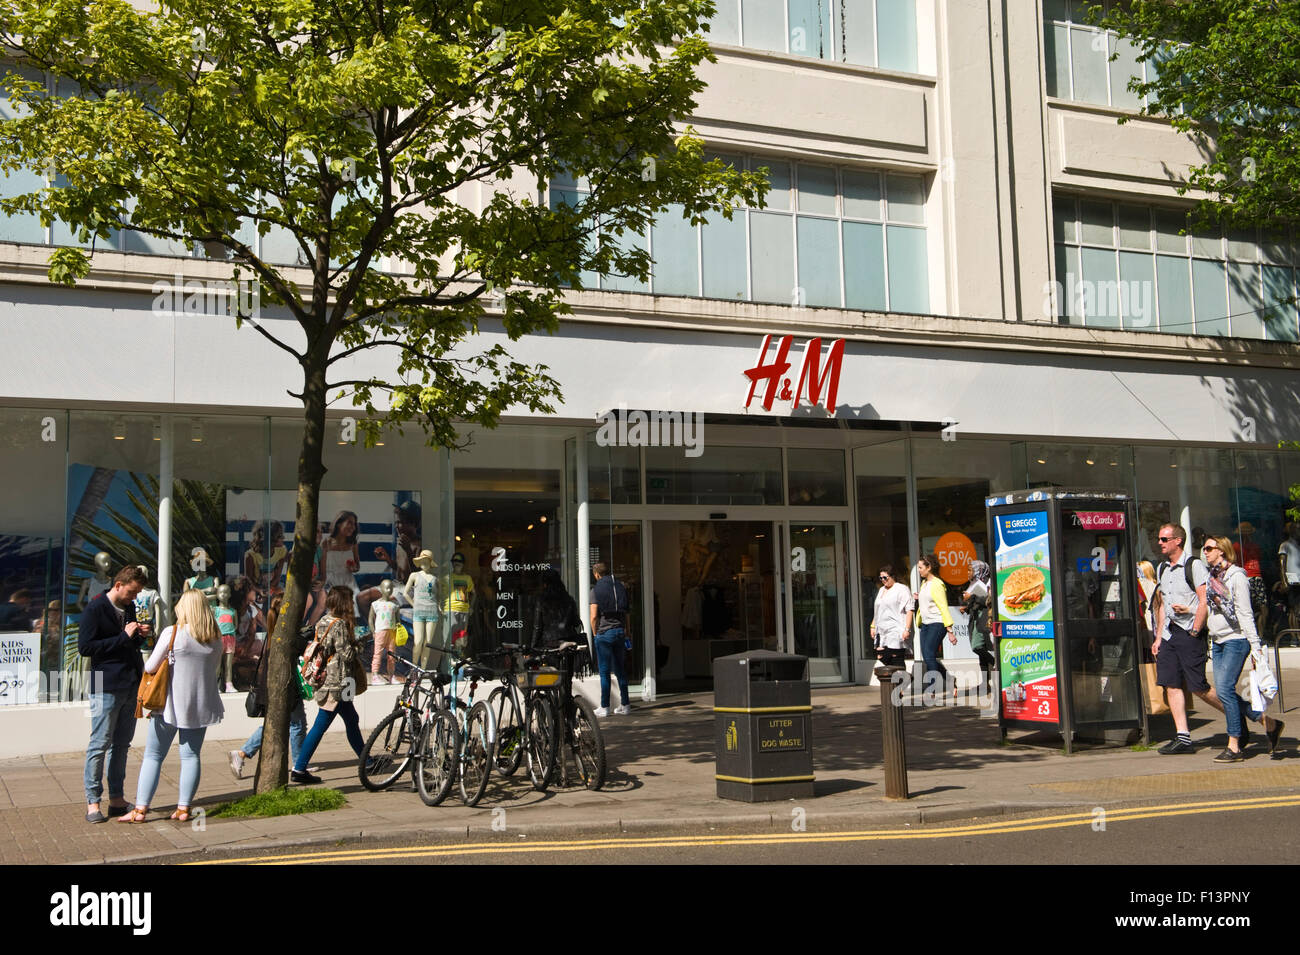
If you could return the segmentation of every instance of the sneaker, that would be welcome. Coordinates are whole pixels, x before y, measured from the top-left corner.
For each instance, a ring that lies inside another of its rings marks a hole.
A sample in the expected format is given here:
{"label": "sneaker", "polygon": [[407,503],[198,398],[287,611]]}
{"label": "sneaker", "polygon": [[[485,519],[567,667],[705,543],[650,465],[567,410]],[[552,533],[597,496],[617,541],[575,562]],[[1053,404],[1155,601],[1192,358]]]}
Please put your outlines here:
{"label": "sneaker", "polygon": [[294,770],[290,770],[290,782],[306,785],[320,784],[322,782],[321,778],[308,772],[301,772]]}
{"label": "sneaker", "polygon": [[237,692],[233,684],[227,682],[224,692],[230,694]]}
{"label": "sneaker", "polygon": [[606,718],[611,714],[607,707],[598,707],[594,709],[594,715],[599,718]]}
{"label": "sneaker", "polygon": [[1243,761],[1245,757],[1243,753],[1239,751],[1234,752],[1230,749],[1226,748],[1214,758],[1214,761],[1226,763],[1231,762]]}
{"label": "sneaker", "polygon": [[615,715],[627,715],[631,713],[630,705],[620,705],[622,706],[615,707],[613,711]]}
{"label": "sneaker", "polygon": [[235,750],[229,752],[229,764],[234,777],[238,780],[242,779],[242,771],[245,758],[241,750]]}
{"label": "sneaker", "polygon": [[1183,742],[1175,738],[1159,748],[1158,753],[1165,755],[1190,754],[1195,752],[1195,748],[1192,744]]}
{"label": "sneaker", "polygon": [[1270,757],[1277,759],[1281,757],[1280,753],[1276,752],[1281,733],[1285,725],[1283,721],[1274,719],[1274,728],[1266,732],[1266,736],[1268,740]]}

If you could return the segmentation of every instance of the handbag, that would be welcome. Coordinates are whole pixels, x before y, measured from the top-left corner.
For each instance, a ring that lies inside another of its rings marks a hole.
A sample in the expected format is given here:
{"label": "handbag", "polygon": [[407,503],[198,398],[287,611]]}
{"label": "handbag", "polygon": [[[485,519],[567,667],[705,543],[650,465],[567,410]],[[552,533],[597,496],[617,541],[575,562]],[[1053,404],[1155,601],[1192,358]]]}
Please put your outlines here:
{"label": "handbag", "polygon": [[155,673],[144,672],[137,692],[135,718],[144,717],[144,709],[155,711],[165,708],[168,695],[170,671],[174,656],[173,651],[176,635],[176,627],[173,626],[167,652]]}
{"label": "handbag", "polygon": [[1151,663],[1141,663],[1142,680],[1149,716],[1163,715],[1170,712],[1163,688],[1156,683],[1156,663]]}
{"label": "handbag", "polygon": [[403,624],[399,623],[396,629],[395,640],[395,646],[405,646],[409,639],[409,633]]}
{"label": "handbag", "polygon": [[266,713],[266,703],[262,700],[256,686],[248,691],[245,702],[245,708],[247,716],[254,719],[263,718]]}
{"label": "handbag", "polygon": [[359,654],[354,653],[351,658],[349,666],[349,674],[354,684],[353,694],[354,698],[364,693],[368,687],[368,680],[367,671]]}

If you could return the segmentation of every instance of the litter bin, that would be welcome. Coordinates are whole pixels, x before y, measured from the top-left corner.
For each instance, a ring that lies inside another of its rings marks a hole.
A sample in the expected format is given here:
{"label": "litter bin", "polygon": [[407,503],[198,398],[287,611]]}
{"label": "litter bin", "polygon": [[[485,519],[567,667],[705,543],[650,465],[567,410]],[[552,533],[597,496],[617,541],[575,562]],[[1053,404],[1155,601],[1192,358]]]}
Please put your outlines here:
{"label": "litter bin", "polygon": [[713,660],[715,696],[715,741],[717,797],[750,802],[770,801],[813,796],[814,778],[812,761],[810,688],[807,657],[757,649]]}

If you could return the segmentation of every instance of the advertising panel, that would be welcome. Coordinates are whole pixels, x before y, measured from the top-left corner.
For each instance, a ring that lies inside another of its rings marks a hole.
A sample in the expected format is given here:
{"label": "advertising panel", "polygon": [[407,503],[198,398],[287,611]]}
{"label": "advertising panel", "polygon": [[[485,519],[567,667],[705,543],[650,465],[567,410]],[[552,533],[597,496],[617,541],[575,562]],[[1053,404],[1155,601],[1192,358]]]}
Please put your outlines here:
{"label": "advertising panel", "polygon": [[1057,665],[1055,652],[1048,519],[1046,511],[995,515],[995,565],[998,619],[1001,623],[1000,660],[1003,714],[1007,719],[1037,722],[1057,723],[1060,718]]}

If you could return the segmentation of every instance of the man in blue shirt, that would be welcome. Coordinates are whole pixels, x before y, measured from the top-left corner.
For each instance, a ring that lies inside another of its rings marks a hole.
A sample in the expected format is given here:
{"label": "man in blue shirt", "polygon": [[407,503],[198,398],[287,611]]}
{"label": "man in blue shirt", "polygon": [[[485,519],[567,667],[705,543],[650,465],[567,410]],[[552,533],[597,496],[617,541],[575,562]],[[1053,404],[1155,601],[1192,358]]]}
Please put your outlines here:
{"label": "man in blue shirt", "polygon": [[596,582],[590,593],[590,618],[600,678],[601,696],[600,707],[594,711],[598,717],[607,717],[609,713],[611,670],[618,680],[621,696],[621,704],[613,712],[622,716],[630,712],[628,688],[624,668],[624,653],[626,649],[629,601],[626,589],[623,584],[610,575],[605,562],[598,562],[592,567]]}

